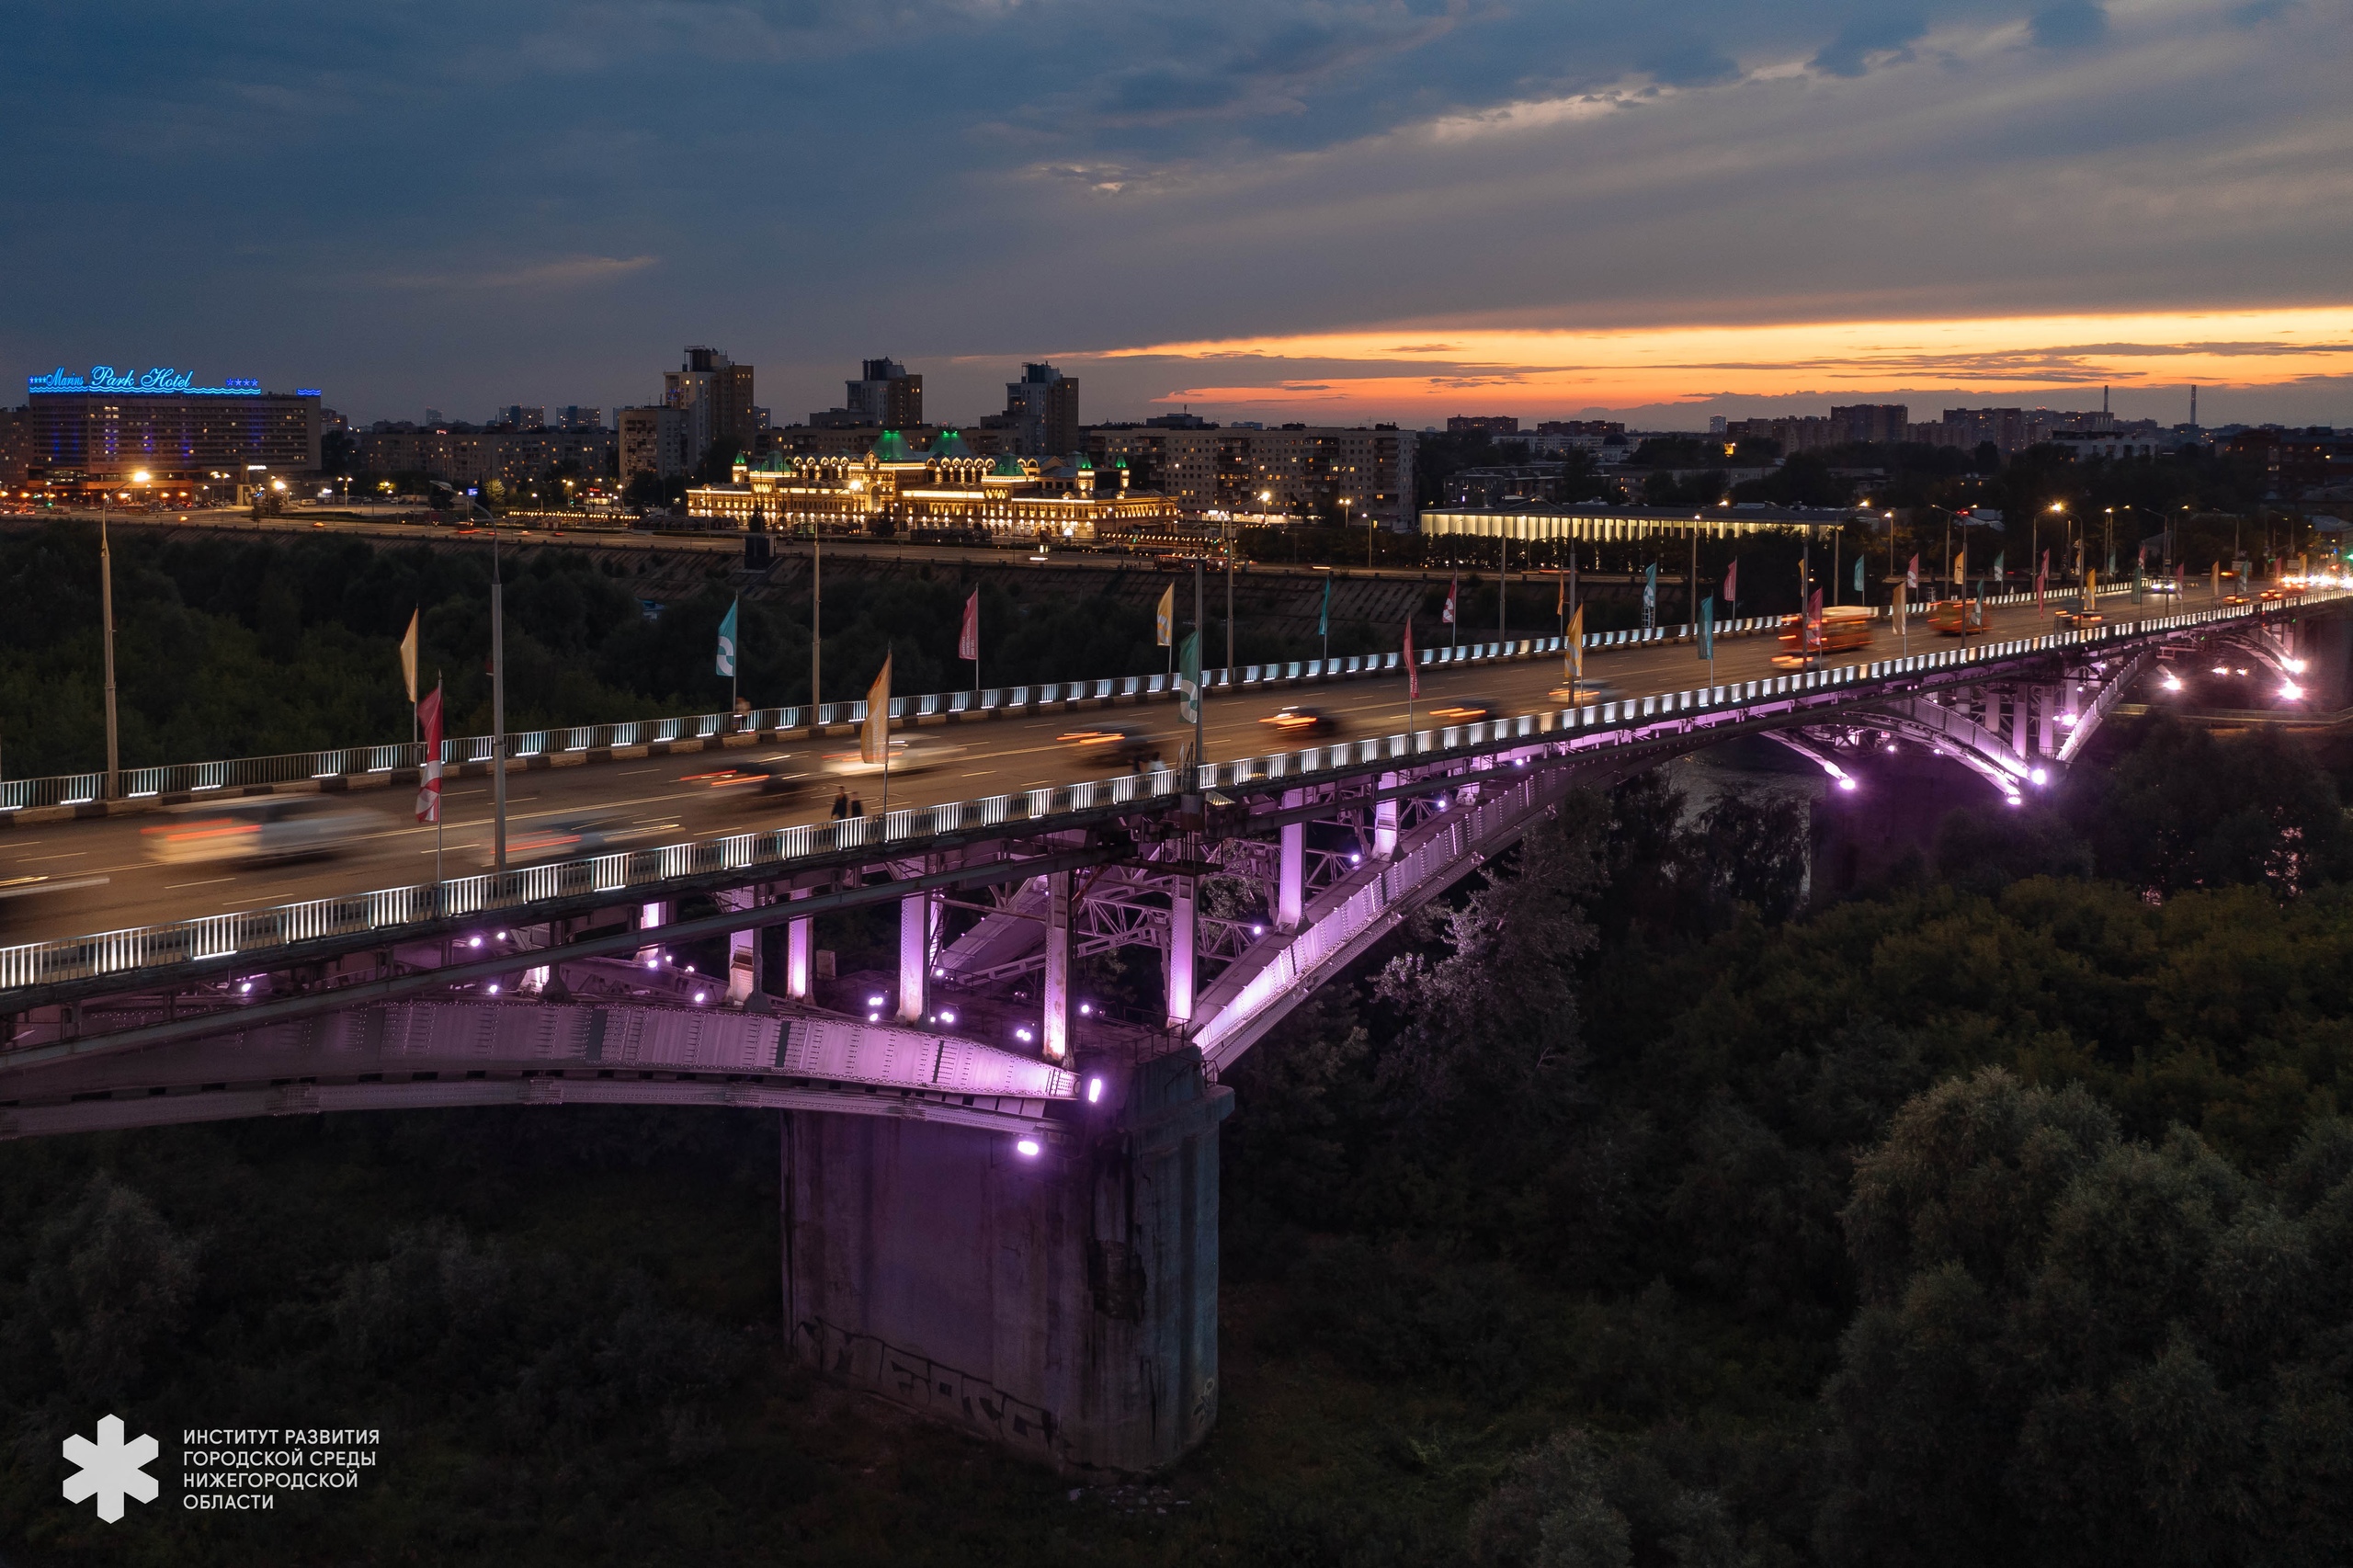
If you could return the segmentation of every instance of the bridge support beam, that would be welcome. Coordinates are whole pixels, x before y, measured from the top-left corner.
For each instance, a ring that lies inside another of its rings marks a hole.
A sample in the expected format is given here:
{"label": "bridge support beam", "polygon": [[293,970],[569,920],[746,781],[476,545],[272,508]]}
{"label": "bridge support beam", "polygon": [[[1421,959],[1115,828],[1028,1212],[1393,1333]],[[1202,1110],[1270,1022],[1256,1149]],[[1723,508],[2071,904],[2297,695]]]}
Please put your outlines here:
{"label": "bridge support beam", "polygon": [[[1385,862],[1394,858],[1398,835],[1398,801],[1392,797],[1381,800],[1374,808],[1373,854],[1377,859]],[[1393,772],[1380,775],[1377,784],[1378,790],[1385,792],[1397,787],[1398,778]]]}
{"label": "bridge support beam", "polygon": [[[758,931],[752,927],[730,934],[726,997],[730,1005],[746,1006],[758,993]],[[756,889],[746,888],[722,892],[715,900],[721,907],[746,913],[756,906],[757,896]]]}
{"label": "bridge support beam", "polygon": [[783,1289],[791,1354],[825,1373],[1074,1473],[1140,1472],[1171,1464],[1206,1436],[1217,1414],[1218,1123],[1231,1107],[1231,1090],[1206,1082],[1198,1054],[1187,1050],[1142,1065],[1113,1089],[1086,1131],[1025,1154],[1013,1136],[913,1119],[787,1111],[782,1136]]}
{"label": "bridge support beam", "polygon": [[1172,1030],[1182,1031],[1192,1022],[1197,987],[1197,879],[1188,875],[1171,878],[1170,935],[1165,974],[1167,1024]]}
{"label": "bridge support beam", "polygon": [[1073,1003],[1071,968],[1074,872],[1059,871],[1047,876],[1049,903],[1041,992],[1043,1002],[1042,1037],[1044,1060],[1058,1063],[1067,1061],[1072,1046]]}
{"label": "bridge support beam", "polygon": [[930,893],[918,893],[901,900],[898,1017],[904,1022],[920,1021],[927,1007],[927,986],[934,952],[934,937],[942,906]]}
{"label": "bridge support beam", "polygon": [[[804,1001],[812,999],[813,971],[813,920],[805,917],[791,920],[787,923],[786,955],[786,994],[793,999]],[[812,890],[805,888],[792,889],[790,897],[798,900],[809,897]]]}
{"label": "bridge support beam", "polygon": [[[1290,823],[1280,826],[1275,922],[1278,931],[1291,932],[1299,927],[1304,906],[1305,824]],[[1304,803],[1304,790],[1285,790],[1281,806],[1288,812]]]}

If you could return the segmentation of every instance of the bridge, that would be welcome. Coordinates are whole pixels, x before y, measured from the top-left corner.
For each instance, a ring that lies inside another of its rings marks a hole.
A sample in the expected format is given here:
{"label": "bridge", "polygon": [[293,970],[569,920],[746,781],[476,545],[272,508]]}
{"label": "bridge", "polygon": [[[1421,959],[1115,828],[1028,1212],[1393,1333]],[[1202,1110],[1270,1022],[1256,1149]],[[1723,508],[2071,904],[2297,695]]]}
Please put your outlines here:
{"label": "bridge", "polygon": [[[938,734],[942,766],[892,783],[887,811],[801,822],[825,803],[710,787],[728,752],[785,772],[864,716],[859,705],[449,743],[450,763],[510,770],[518,826],[626,812],[643,834],[602,854],[418,882],[432,835],[405,817],[415,758],[399,746],[309,757],[307,778],[268,762],[151,770],[125,803],[71,779],[27,786],[0,805],[43,816],[0,846],[0,878],[46,876],[51,896],[17,901],[31,938],[0,949],[0,1136],[29,1136],[255,1116],[475,1105],[663,1104],[767,1108],[780,1112],[786,1318],[801,1358],[1070,1470],[1144,1471],[1185,1452],[1216,1415],[1216,1126],[1232,1103],[1219,1074],[1422,905],[1511,846],[1574,791],[1740,735],[1768,735],[1855,790],[1891,745],[1953,759],[2013,804],[2051,785],[2130,687],[2174,660],[2222,658],[2292,682],[2347,665],[2344,594],[2270,601],[2109,604],[2104,623],[2060,631],[2029,599],[1994,603],[1983,634],[1957,640],[1881,624],[1875,647],[1784,669],[1770,623],[1737,623],[1701,665],[1689,627],[1588,639],[1587,676],[1605,687],[1563,702],[1558,638],[1425,651],[1413,724],[1397,655],[1211,673],[1205,764],[1182,767],[1165,678],[1142,677],[894,699],[892,723]],[[381,821],[333,860],[235,870],[149,865],[136,846],[175,798],[288,786],[331,790]],[[896,912],[895,971],[827,976],[818,922],[875,908]],[[1165,756],[1114,777],[1085,777],[1057,736],[1111,721],[1166,733]],[[1115,951],[1156,978],[1156,1005],[1140,1016],[1088,994],[1085,960]],[[1313,705],[1333,728],[1302,748],[1268,749],[1267,716],[1284,704]],[[480,795],[454,794],[451,855],[482,853]]]}

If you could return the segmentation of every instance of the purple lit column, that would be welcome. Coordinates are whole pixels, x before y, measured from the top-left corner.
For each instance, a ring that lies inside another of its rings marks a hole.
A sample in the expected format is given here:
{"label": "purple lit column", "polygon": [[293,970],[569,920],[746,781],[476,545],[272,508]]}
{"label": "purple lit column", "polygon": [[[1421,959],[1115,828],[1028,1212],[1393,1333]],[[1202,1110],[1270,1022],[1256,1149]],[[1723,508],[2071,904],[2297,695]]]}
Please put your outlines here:
{"label": "purple lit column", "polygon": [[[813,921],[803,916],[787,923],[786,994],[794,999],[805,1001],[811,998],[813,963]],[[795,901],[810,896],[810,889],[795,888],[789,896]]]}
{"label": "purple lit column", "polygon": [[[1394,858],[1398,834],[1397,826],[1398,804],[1394,797],[1380,801],[1375,806],[1373,849],[1376,859],[1386,861]],[[1384,792],[1396,787],[1399,779],[1394,772],[1380,775],[1377,789]]]}
{"label": "purple lit column", "polygon": [[1170,937],[1166,974],[1166,1006],[1169,1028],[1182,1032],[1192,1021],[1194,1013],[1196,964],[1196,878],[1176,877],[1171,884]]}
{"label": "purple lit column", "polygon": [[1071,925],[1073,914],[1073,872],[1063,870],[1048,875],[1049,910],[1045,944],[1043,1041],[1045,1060],[1060,1062],[1068,1060],[1072,1041],[1071,949]]}
{"label": "purple lit column", "polygon": [[[1294,932],[1301,924],[1303,909],[1303,887],[1305,862],[1303,823],[1290,823],[1280,827],[1279,876],[1277,892],[1276,925],[1279,931]],[[1302,790],[1286,790],[1281,803],[1286,811],[1304,805],[1305,792]]]}
{"label": "purple lit column", "polygon": [[928,893],[919,893],[901,899],[899,1016],[903,1021],[913,1022],[921,1019],[927,1006],[927,984],[932,957],[932,940],[940,910],[937,901]]}

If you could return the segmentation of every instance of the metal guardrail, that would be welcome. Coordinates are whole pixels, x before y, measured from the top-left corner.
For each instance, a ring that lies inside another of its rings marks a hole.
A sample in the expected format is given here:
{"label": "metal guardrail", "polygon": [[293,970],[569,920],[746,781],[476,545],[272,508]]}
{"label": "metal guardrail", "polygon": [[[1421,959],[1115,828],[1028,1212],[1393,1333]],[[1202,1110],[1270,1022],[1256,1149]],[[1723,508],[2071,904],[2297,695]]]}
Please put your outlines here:
{"label": "metal guardrail", "polygon": [[[850,819],[629,851],[429,884],[393,888],[0,949],[0,992],[248,954],[343,936],[379,936],[431,921],[521,909],[543,900],[605,892],[650,897],[678,879],[742,870],[781,869],[802,858],[964,830],[1028,822],[1050,825],[1056,816],[1173,796],[1179,789],[1176,770],[1165,769]],[[1275,779],[1305,782],[1372,765],[1472,749],[1639,730],[1646,722],[1731,710],[1824,691],[2258,616],[2265,606],[2249,605],[1949,649],[1908,656],[1354,741],[1204,766],[1203,787],[1233,787]]]}

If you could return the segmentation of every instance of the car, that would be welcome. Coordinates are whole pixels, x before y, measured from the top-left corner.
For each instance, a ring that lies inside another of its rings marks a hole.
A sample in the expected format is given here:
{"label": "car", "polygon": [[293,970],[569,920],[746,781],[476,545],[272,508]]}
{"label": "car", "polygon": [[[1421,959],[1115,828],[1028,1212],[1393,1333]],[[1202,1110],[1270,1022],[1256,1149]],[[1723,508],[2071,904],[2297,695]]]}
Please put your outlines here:
{"label": "car", "polygon": [[1262,724],[1267,726],[1281,739],[1290,740],[1338,733],[1343,727],[1336,717],[1318,708],[1292,704],[1259,721]]}
{"label": "car", "polygon": [[1063,733],[1056,738],[1083,766],[1102,767],[1117,764],[1133,770],[1160,754],[1159,743],[1141,728],[1128,725],[1100,725]]}
{"label": "car", "polygon": [[[918,737],[893,737],[889,744],[889,772],[894,776],[920,773],[938,767],[963,754],[965,747]],[[865,761],[859,750],[824,754],[819,766],[825,775],[840,778],[880,778],[885,770],[882,761]]]}
{"label": "car", "polygon": [[2079,609],[2059,609],[2055,618],[2057,626],[2068,629],[2087,629],[2104,624],[2104,616],[2097,611]]}
{"label": "car", "polygon": [[813,770],[793,767],[793,759],[786,756],[721,763],[710,769],[680,777],[679,783],[718,789],[738,789],[756,794],[790,794],[796,785],[814,776]]}
{"label": "car", "polygon": [[2249,597],[2244,594],[2234,593],[2224,596],[2222,602],[2226,605],[2244,605],[2251,602]]}
{"label": "car", "polygon": [[[680,826],[675,820],[627,818],[611,814],[557,817],[510,824],[507,838],[507,857],[510,866],[585,858],[607,854],[674,832]],[[482,863],[495,864],[494,845],[485,839]]]}
{"label": "car", "polygon": [[1460,724],[1474,722],[1499,715],[1504,710],[1499,703],[1483,698],[1455,698],[1436,700],[1427,712],[1434,722],[1443,724]]}
{"label": "car", "polygon": [[383,820],[373,812],[319,796],[210,802],[176,808],[166,822],[141,829],[148,858],[162,864],[199,864],[261,861],[330,855],[341,852],[351,841],[383,825]]}
{"label": "car", "polygon": [[1576,707],[1619,700],[1622,694],[1614,684],[1607,681],[1586,678],[1552,687],[1547,694],[1549,699],[1568,707]]}

